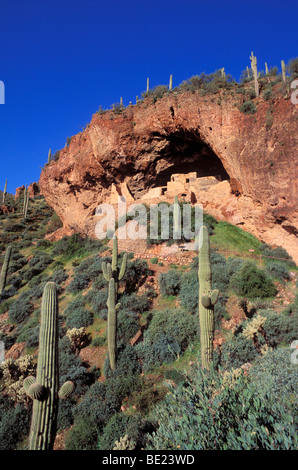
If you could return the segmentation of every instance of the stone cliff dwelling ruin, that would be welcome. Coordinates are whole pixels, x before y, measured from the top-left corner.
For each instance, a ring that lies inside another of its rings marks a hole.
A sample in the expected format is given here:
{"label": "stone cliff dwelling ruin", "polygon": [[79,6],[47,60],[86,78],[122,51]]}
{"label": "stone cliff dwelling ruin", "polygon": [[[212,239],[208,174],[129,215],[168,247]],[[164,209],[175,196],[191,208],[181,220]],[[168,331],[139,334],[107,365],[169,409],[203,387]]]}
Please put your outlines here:
{"label": "stone cliff dwelling ruin", "polygon": [[[221,181],[221,175],[213,176],[205,176],[197,177],[197,172],[191,172],[186,174],[180,173],[171,175],[170,181],[168,181],[166,186],[154,187],[142,196],[141,200],[163,199],[161,200],[171,199],[176,196],[180,197],[194,204],[197,200],[196,194],[203,190],[207,190]],[[111,190],[110,203],[112,204],[116,204],[120,201],[126,201],[128,204],[136,200],[132,195],[126,182],[119,185],[112,184]]]}
{"label": "stone cliff dwelling ruin", "polygon": [[[162,200],[171,199],[176,195],[179,197],[184,198],[189,202],[196,203],[196,194],[202,191],[206,190],[222,181],[226,180],[230,182],[230,178],[220,159],[206,142],[202,140],[199,133],[194,131],[191,132],[186,130],[173,133],[167,136],[166,140],[158,151],[158,154],[151,158],[147,168],[143,170],[143,174],[140,178],[140,173],[134,174],[134,172],[125,175],[125,182],[118,185],[113,184],[111,188],[111,203],[117,203],[118,197],[124,196],[129,203],[132,200],[144,200],[161,198]],[[157,141],[156,146],[159,141],[159,136],[156,136]]]}

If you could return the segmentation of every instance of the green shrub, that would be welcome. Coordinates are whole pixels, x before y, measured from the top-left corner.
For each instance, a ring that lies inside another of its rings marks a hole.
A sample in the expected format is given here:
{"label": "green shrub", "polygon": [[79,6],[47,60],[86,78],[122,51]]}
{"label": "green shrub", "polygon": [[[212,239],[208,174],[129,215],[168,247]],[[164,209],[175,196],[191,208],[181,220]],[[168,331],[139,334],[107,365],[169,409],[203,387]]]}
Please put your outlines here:
{"label": "green shrub", "polygon": [[134,294],[127,295],[126,293],[122,294],[119,300],[119,301],[121,305],[121,309],[134,312],[141,314],[146,311],[150,309],[151,303],[151,299],[150,292],[145,294],[140,295]]}
{"label": "green shrub", "polygon": [[118,312],[117,319],[117,341],[119,342],[128,343],[131,338],[139,331],[140,325],[137,314],[134,312],[130,312],[122,309]]}
{"label": "green shrub", "polygon": [[181,306],[188,312],[193,314],[198,311],[198,300],[199,286],[198,275],[197,271],[193,270],[184,274],[181,280],[181,284],[179,298]]}
{"label": "green shrub", "polygon": [[294,350],[286,346],[285,348],[280,347],[271,351],[266,354],[257,358],[249,370],[249,373],[260,391],[266,390],[271,394],[276,401],[284,404],[287,408],[292,409],[294,415],[295,415],[295,411],[294,407],[298,405],[297,391],[298,381],[298,370],[297,366],[291,362],[291,356]]}
{"label": "green shrub", "polygon": [[0,411],[0,450],[15,450],[19,442],[28,434],[30,425],[30,415],[28,409],[21,405],[17,405],[16,407],[9,407],[9,408],[1,406]]}
{"label": "green shrub", "polygon": [[297,445],[297,437],[292,416],[280,402],[276,401],[270,393],[261,390],[252,382],[242,374],[232,382],[227,382],[224,375],[213,370],[205,371],[198,367],[189,374],[187,383],[183,386],[177,387],[169,387],[170,391],[166,396],[163,402],[156,407],[152,415],[158,427],[157,431],[148,436],[148,444],[145,450],[158,450],[162,449],[173,450],[268,450],[296,449]]}
{"label": "green shrub", "polygon": [[282,282],[283,282],[290,279],[290,274],[288,268],[288,267],[285,263],[275,262],[267,262],[266,265],[265,270],[268,274],[270,276]]}
{"label": "green shrub", "polygon": [[254,345],[252,340],[246,338],[240,333],[225,341],[222,346],[221,351],[221,357],[220,362],[226,369],[237,368],[248,362],[252,362],[258,355],[257,349]]}
{"label": "green shrub", "polygon": [[148,370],[156,365],[162,364],[164,362],[173,362],[180,353],[184,351],[197,335],[198,329],[198,322],[195,317],[179,309],[170,310],[153,311],[153,316],[148,328],[144,334],[144,341],[136,346],[136,350],[143,363],[144,370]]}
{"label": "green shrub", "polygon": [[240,110],[242,113],[247,114],[253,114],[258,110],[253,102],[253,101],[248,100],[250,101],[246,101],[241,105]]}
{"label": "green shrub", "polygon": [[231,277],[231,286],[235,291],[238,295],[246,297],[252,299],[257,297],[260,298],[266,298],[275,296],[276,292],[276,289],[271,279],[267,276],[265,272],[256,267],[256,266],[253,262],[247,261],[243,265],[239,271]]}
{"label": "green shrub", "polygon": [[74,425],[68,432],[66,436],[65,442],[65,446],[66,450],[96,450],[98,437],[98,432],[96,426],[87,420],[80,419],[76,421]]}
{"label": "green shrub", "polygon": [[174,295],[178,295],[180,290],[181,278],[182,277],[180,272],[175,270],[170,270],[166,272],[159,275],[159,284],[162,295],[167,296]]}
{"label": "green shrub", "polygon": [[32,312],[34,307],[32,303],[27,299],[26,295],[23,294],[10,306],[9,311],[9,320],[13,323],[19,324],[21,323],[29,317]]}
{"label": "green shrub", "polygon": [[99,442],[98,447],[99,450],[112,450],[116,441],[118,440],[126,434],[126,431],[130,418],[122,413],[116,413],[108,422],[99,438]]}

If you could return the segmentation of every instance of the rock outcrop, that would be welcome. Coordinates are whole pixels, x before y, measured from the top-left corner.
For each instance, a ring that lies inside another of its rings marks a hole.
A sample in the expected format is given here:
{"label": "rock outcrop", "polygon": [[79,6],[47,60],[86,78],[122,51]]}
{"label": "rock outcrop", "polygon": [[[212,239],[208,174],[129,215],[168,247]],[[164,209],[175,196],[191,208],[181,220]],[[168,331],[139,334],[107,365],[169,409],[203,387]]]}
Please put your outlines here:
{"label": "rock outcrop", "polygon": [[42,193],[63,222],[64,229],[83,231],[89,226],[90,234],[94,233],[96,207],[103,202],[110,202],[112,184],[116,187],[127,186],[136,202],[153,188],[165,187],[173,174],[196,172],[198,177],[216,176],[218,183],[195,195],[197,202],[203,204],[206,211],[220,219],[229,221],[256,235],[259,239],[270,244],[283,246],[298,262],[297,237],[298,232],[297,201],[297,126],[298,108],[290,100],[281,97],[269,102],[260,97],[255,99],[257,110],[256,114],[247,115],[240,112],[235,102],[244,99],[239,95],[222,92],[216,95],[203,96],[198,93],[170,93],[154,103],[149,98],[137,105],[130,105],[119,114],[109,110],[103,114],[96,113],[85,130],[72,138],[68,146],[60,151],[59,159],[47,164],[41,174],[39,185]]}

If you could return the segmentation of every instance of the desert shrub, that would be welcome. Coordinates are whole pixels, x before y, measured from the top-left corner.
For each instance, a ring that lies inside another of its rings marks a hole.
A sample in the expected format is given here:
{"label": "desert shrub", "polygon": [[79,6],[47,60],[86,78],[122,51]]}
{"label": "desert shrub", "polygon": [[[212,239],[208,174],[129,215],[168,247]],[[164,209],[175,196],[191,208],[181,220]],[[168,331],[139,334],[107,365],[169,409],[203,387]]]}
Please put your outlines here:
{"label": "desert shrub", "polygon": [[135,294],[135,293],[128,295],[126,293],[122,294],[119,300],[122,309],[125,310],[135,312],[141,314],[146,311],[150,309],[151,303],[151,301],[150,292],[148,296],[148,293],[140,295]]}
{"label": "desert shrub", "polygon": [[98,437],[98,432],[96,426],[87,420],[80,419],[75,422],[73,426],[68,432],[66,436],[65,442],[65,446],[66,450],[96,450]]}
{"label": "desert shrub", "polygon": [[296,394],[298,383],[298,372],[297,365],[291,362],[291,354],[293,353],[293,349],[286,347],[284,348],[280,347],[271,351],[266,354],[257,358],[249,370],[249,373],[258,389],[268,391],[276,401],[281,402],[288,408],[292,408],[293,414],[295,416],[294,407],[298,405],[297,392]]}
{"label": "desert shrub", "polygon": [[189,272],[184,274],[181,280],[181,284],[179,296],[180,303],[183,308],[190,313],[194,313],[198,311],[198,306],[199,286],[198,275],[197,271],[193,270]]}
{"label": "desert shrub", "polygon": [[241,105],[240,110],[242,113],[247,114],[253,114],[258,110],[253,102],[253,101],[248,100],[250,101],[246,101]]}
{"label": "desert shrub", "polygon": [[68,398],[67,400],[62,400],[62,398],[59,402],[57,418],[57,431],[60,432],[68,428],[72,425],[74,420],[73,417],[73,411],[74,403],[72,399]]}
{"label": "desert shrub", "polygon": [[288,70],[290,74],[290,80],[293,80],[298,77],[298,58],[294,58],[290,60],[288,66]]}
{"label": "desert shrub", "polygon": [[26,257],[25,257],[21,254],[13,250],[12,251],[12,252],[8,270],[8,275],[10,275],[21,269],[26,265],[28,261]]}
{"label": "desert shrub", "polygon": [[63,255],[63,259],[68,260],[76,257],[80,257],[92,252],[93,251],[100,248],[102,246],[102,242],[96,239],[91,239],[87,237],[84,237],[78,233],[74,233],[73,235],[64,237],[55,243],[52,252],[53,256],[59,255]]}
{"label": "desert shrub", "polygon": [[28,266],[24,271],[24,267],[23,269],[23,276],[26,281],[30,281],[33,277],[43,272],[48,266],[50,264],[54,261],[53,260],[51,256],[44,252],[39,252],[29,261]]}
{"label": "desert shrub", "polygon": [[239,271],[242,266],[244,262],[242,259],[238,258],[235,258],[229,257],[226,263],[226,272],[228,279],[234,274]]}
{"label": "desert shrub", "polygon": [[122,343],[117,347],[116,356],[116,366],[114,371],[110,370],[109,355],[108,353],[104,365],[104,373],[105,377],[116,377],[135,376],[140,373],[141,365],[138,359],[136,348],[130,345],[126,345]]}
{"label": "desert shrub", "polygon": [[267,262],[266,265],[265,270],[269,276],[273,277],[273,278],[283,282],[290,279],[290,274],[288,268],[288,267],[285,263],[273,262]]}
{"label": "desert shrub", "polygon": [[251,299],[256,297],[261,298],[273,297],[276,293],[276,289],[271,279],[267,276],[265,272],[256,267],[256,265],[252,262],[248,261],[243,264],[240,270],[231,277],[231,286],[235,291],[238,295],[246,297]]}
{"label": "desert shrub", "polygon": [[[139,259],[127,262],[127,267],[123,278],[121,283],[124,283],[124,289],[126,293],[132,293],[140,286],[144,283],[147,277],[151,274],[151,270],[150,270],[146,261]],[[119,265],[120,267],[121,260],[120,258]]]}
{"label": "desert shrub", "polygon": [[269,87],[263,91],[263,97],[265,101],[266,99],[266,101],[270,99],[272,96],[272,88],[271,86]]}
{"label": "desert shrub", "polygon": [[133,377],[126,376],[106,379],[106,382],[97,382],[91,386],[81,401],[76,406],[73,411],[75,420],[82,419],[95,426],[100,432],[112,416],[120,410],[122,401],[133,389],[135,380]]}
{"label": "desert shrub", "polygon": [[[292,258],[285,249],[279,246],[274,248],[264,243],[262,244],[261,244],[260,248],[262,255],[271,257],[282,258],[290,261],[286,262],[289,267],[292,266],[294,267],[296,265]],[[265,260],[266,262],[266,257]]]}
{"label": "desert shrub", "polygon": [[154,103],[159,99],[163,97],[164,95],[165,94],[169,92],[168,87],[164,85],[158,85],[146,92],[142,93],[142,97],[145,98],[149,97],[152,99],[152,103]]}
{"label": "desert shrub", "polygon": [[1,407],[0,412],[0,450],[15,450],[18,443],[28,434],[30,425],[30,415],[28,409],[22,405],[18,405],[15,407],[9,407],[9,409]]}
{"label": "desert shrub", "polygon": [[270,346],[275,347],[281,344],[289,344],[297,338],[298,332],[298,310],[293,314],[289,315],[285,312],[279,313],[272,311],[266,311],[260,310],[260,314],[265,317],[266,317],[266,321],[264,325],[266,336],[269,342]]}
{"label": "desert shrub", "polygon": [[28,322],[22,328],[20,333],[16,341],[18,343],[24,342],[26,343],[26,347],[30,348],[31,347],[37,347],[39,343],[39,322],[37,316],[32,317],[34,318],[30,318]]}
{"label": "desert shrub", "polygon": [[138,331],[140,327],[140,323],[139,323],[137,314],[134,312],[130,312],[122,309],[118,312],[117,321],[117,340],[120,344],[120,342],[127,343]]}
{"label": "desert shrub", "polygon": [[184,375],[178,371],[174,369],[170,369],[172,370],[166,370],[164,374],[164,377],[165,379],[173,381],[177,386],[185,381]]}
{"label": "desert shrub", "polygon": [[86,296],[88,303],[90,302],[95,316],[106,319],[107,312],[107,308],[108,290],[107,288],[96,291],[98,290],[94,289],[91,289]]}
{"label": "desert shrub", "polygon": [[246,338],[240,333],[233,336],[223,343],[221,350],[221,357],[220,362],[226,369],[237,368],[248,362],[252,362],[258,355],[257,349],[254,345],[252,340]]}
{"label": "desert shrub", "polygon": [[152,415],[158,425],[157,431],[148,436],[148,443],[146,450],[162,449],[173,450],[228,450],[255,450],[294,449],[297,445],[297,439],[293,418],[281,403],[277,402],[267,391],[260,390],[241,373],[232,383],[226,383],[224,375],[213,370],[205,372],[198,366],[188,377],[187,383],[183,386],[177,387],[171,387],[163,402],[157,405]]}
{"label": "desert shrub", "polygon": [[80,292],[88,287],[90,280],[88,275],[84,274],[75,274],[75,275],[71,282],[67,288],[68,291],[73,293],[77,293]]}
{"label": "desert shrub", "polygon": [[94,338],[93,339],[91,345],[95,347],[102,347],[106,342],[106,337],[98,336]]}
{"label": "desert shrub", "polygon": [[148,370],[156,365],[166,362],[172,362],[180,353],[184,351],[197,335],[198,321],[192,316],[179,309],[172,310],[153,311],[153,316],[148,328],[144,334],[144,341],[136,346],[137,352],[143,363],[144,370]]}
{"label": "desert shrub", "polygon": [[9,320],[13,323],[19,324],[21,323],[29,317],[33,310],[33,304],[26,298],[28,297],[23,294],[21,294],[19,298],[10,306],[9,311]]}
{"label": "desert shrub", "polygon": [[175,270],[170,270],[166,272],[159,275],[159,284],[162,295],[175,295],[179,294],[181,282],[181,278],[182,276],[180,272]]}
{"label": "desert shrub", "polygon": [[75,383],[75,395],[79,396],[83,395],[94,381],[95,377],[83,364],[79,356],[75,355],[73,351],[72,345],[67,337],[63,337],[59,342],[59,368],[60,386],[69,379]]}
{"label": "desert shrub", "polygon": [[86,327],[92,324],[94,320],[92,312],[86,309],[77,309],[68,315],[66,321],[66,326],[68,329]]}
{"label": "desert shrub", "polygon": [[99,438],[99,442],[98,447],[99,450],[112,450],[116,441],[118,440],[126,434],[126,429],[129,422],[130,418],[122,413],[116,413],[108,422]]}

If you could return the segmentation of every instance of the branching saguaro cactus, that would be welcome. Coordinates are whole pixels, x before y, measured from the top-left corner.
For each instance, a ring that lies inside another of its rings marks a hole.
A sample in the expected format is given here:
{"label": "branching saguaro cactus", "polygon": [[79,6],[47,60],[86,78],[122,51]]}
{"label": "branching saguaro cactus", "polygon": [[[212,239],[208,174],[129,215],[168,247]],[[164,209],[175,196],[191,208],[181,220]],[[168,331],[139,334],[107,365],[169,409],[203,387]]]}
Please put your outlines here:
{"label": "branching saguaro cactus", "polygon": [[9,265],[12,250],[11,246],[8,246],[5,253],[4,260],[1,271],[0,280],[0,295],[1,295],[4,289],[6,284],[7,276]]}
{"label": "branching saguaro cactus", "polygon": [[116,303],[116,294],[115,281],[113,277],[109,280],[109,291],[107,303],[108,309],[108,320],[107,329],[108,347],[110,366],[113,371],[116,365],[116,360],[117,326],[117,311],[120,307],[120,303]]}
{"label": "branching saguaro cactus", "polygon": [[[39,341],[39,349],[37,371],[36,379],[31,376],[27,377],[24,381],[24,388],[28,396],[33,399],[33,409],[29,440],[29,450],[52,450],[56,433],[56,427],[58,403],[58,384],[59,380],[58,373],[58,307],[56,286],[54,282],[48,282],[44,289],[41,308],[41,319]],[[61,388],[59,395],[64,398],[73,392],[74,385],[67,382]]]}
{"label": "branching saguaro cactus", "polygon": [[256,96],[259,96],[259,85],[258,80],[257,63],[257,59],[253,54],[253,52],[251,52],[250,60],[251,62],[251,67],[253,74],[254,79],[255,91]]}
{"label": "branching saguaro cactus", "polygon": [[202,226],[200,230],[199,239],[200,246],[199,255],[199,269],[198,273],[199,281],[199,313],[200,331],[202,369],[209,369],[212,361],[213,351],[214,327],[214,306],[218,300],[219,292],[218,290],[212,290],[212,278],[210,258],[210,248],[208,231],[206,226]]}
{"label": "branching saguaro cactus", "polygon": [[118,267],[118,242],[116,237],[114,237],[113,242],[112,264],[104,262],[103,261],[102,266],[103,276],[108,283],[112,277],[115,282],[116,301],[117,300],[118,288],[118,282],[121,281],[125,273],[126,268],[127,264],[127,253],[124,254],[121,265],[120,270]]}

